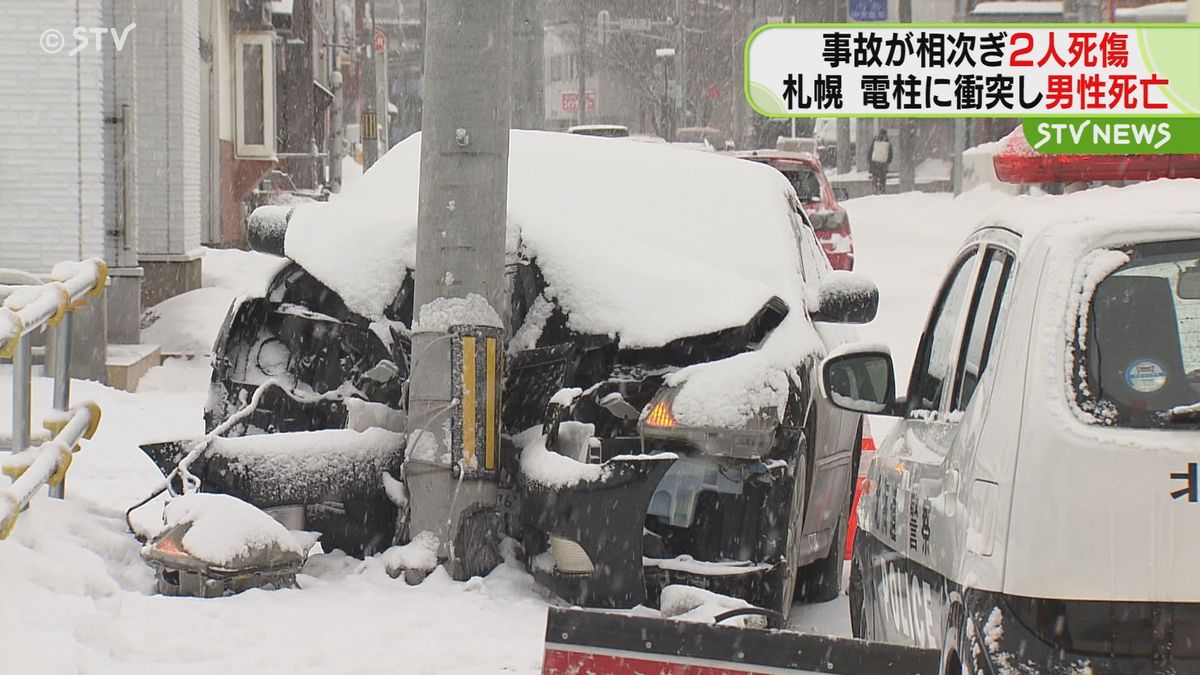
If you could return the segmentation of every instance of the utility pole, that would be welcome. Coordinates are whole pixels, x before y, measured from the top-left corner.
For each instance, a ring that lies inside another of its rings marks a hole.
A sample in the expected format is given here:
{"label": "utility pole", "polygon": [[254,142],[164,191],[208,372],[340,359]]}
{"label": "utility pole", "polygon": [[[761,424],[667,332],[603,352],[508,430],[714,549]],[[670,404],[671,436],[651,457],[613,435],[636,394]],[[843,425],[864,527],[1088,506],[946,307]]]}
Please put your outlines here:
{"label": "utility pole", "polygon": [[[452,429],[468,429],[466,396],[455,397],[454,371],[468,372],[466,339],[440,328],[421,328],[421,309],[439,299],[481,296],[502,316],[511,92],[510,80],[513,0],[439,0],[427,3],[417,253],[411,371],[408,396],[408,450],[403,474],[410,501],[408,532],[413,535],[426,531],[436,534],[440,543],[439,555],[456,579],[485,573],[498,563],[497,483],[471,476],[469,462],[452,460],[461,449]],[[457,366],[452,361],[456,343],[462,349]],[[471,363],[476,363],[476,351],[470,350]],[[478,393],[471,387],[472,404]]]}
{"label": "utility pole", "polygon": [[581,125],[586,124],[586,50],[588,7],[588,2],[579,2],[578,37],[576,64],[578,75],[578,92],[576,118],[576,124]]}
{"label": "utility pole", "polygon": [[[849,118],[839,117],[836,121],[836,149],[837,171],[840,174],[850,173],[852,164],[851,139],[851,122]],[[834,22],[839,23],[845,23],[848,19],[848,0],[834,0]],[[860,148],[864,145],[864,139],[859,135],[857,141]]]}
{"label": "utility pole", "polygon": [[679,95],[677,102],[677,113],[675,126],[676,134],[679,127],[692,126],[688,117],[687,76],[687,67],[686,32],[684,16],[685,6],[683,0],[676,0],[675,17],[675,51],[674,62],[676,69],[676,85]]}
{"label": "utility pole", "polygon": [[[899,176],[899,188],[901,192],[907,192],[915,190],[915,167],[914,152],[915,122],[912,118],[903,118],[898,120],[899,130],[897,141],[896,154]],[[912,0],[899,0],[898,15],[899,23],[912,23]]]}
{"label": "utility pole", "polygon": [[[964,174],[964,152],[967,146],[967,120],[961,117],[956,117],[953,121],[953,149],[952,190],[955,195],[961,194],[963,190]],[[954,19],[956,23],[964,23],[968,9],[967,0],[955,0],[955,15]]]}
{"label": "utility pole", "polygon": [[317,183],[317,158],[313,156],[314,104],[313,92],[312,37],[312,0],[298,0],[293,7],[291,37],[285,42],[286,68],[282,84],[283,99],[281,105],[283,112],[282,145],[284,164],[296,187],[307,189],[315,188]]}
{"label": "utility pole", "polygon": [[748,27],[751,20],[746,9],[746,0],[738,0],[733,4],[732,51],[732,61],[735,65],[734,93],[729,97],[732,107],[732,124],[731,135],[738,149],[746,148],[749,142],[749,135],[746,130],[747,125],[746,121],[747,103],[742,93],[745,78],[743,53],[745,40],[749,33]]}
{"label": "utility pole", "polygon": [[513,23],[514,32],[512,78],[513,98],[512,127],[518,129],[543,129],[545,120],[544,97],[544,29],[539,0],[515,0]]}
{"label": "utility pole", "polygon": [[[360,129],[360,137],[363,147],[363,172],[367,170],[377,161],[379,154],[379,112],[376,104],[377,92],[375,57],[375,17],[373,0],[369,0],[362,6],[365,10],[365,32],[369,34],[359,42],[365,51],[363,59],[363,74],[360,86],[360,95],[362,99],[362,115]],[[386,107],[382,114],[386,116]]]}
{"label": "utility pole", "polygon": [[336,193],[340,192],[343,180],[342,163],[345,136],[343,78],[341,70],[341,63],[343,52],[341,41],[342,16],[339,11],[339,5],[334,5],[333,12],[332,41],[332,71],[329,76],[333,97],[331,114],[332,136],[329,155],[330,191]]}

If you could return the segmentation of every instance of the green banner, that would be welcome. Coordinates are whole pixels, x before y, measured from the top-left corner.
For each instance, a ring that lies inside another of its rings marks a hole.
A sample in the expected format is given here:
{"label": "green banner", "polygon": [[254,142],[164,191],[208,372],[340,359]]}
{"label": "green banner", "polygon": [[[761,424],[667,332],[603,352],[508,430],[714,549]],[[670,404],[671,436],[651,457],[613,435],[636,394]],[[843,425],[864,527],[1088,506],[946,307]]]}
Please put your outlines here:
{"label": "green banner", "polygon": [[1043,154],[1200,154],[1200,117],[1146,117],[1047,117],[1025,118],[1022,123],[1025,138],[1033,149]]}

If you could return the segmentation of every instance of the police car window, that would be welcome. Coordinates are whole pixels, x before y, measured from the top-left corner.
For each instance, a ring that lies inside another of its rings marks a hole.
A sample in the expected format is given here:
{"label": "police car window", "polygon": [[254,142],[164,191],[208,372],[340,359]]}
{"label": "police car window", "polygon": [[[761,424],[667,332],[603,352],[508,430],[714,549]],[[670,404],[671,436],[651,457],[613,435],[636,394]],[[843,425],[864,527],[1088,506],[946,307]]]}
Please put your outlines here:
{"label": "police car window", "polygon": [[1012,267],[1012,256],[1000,249],[989,248],[985,254],[982,270],[970,308],[957,368],[956,387],[950,410],[964,410],[970,402],[976,387],[989,362],[993,341],[1003,323],[1009,295],[1008,290]]}
{"label": "police car window", "polygon": [[1200,426],[1200,239],[1130,246],[1122,251],[1129,260],[1095,286],[1087,313],[1072,345],[1076,366],[1073,370],[1077,404],[1091,422],[1113,426],[1191,428]]}
{"label": "police car window", "polygon": [[909,412],[939,410],[942,398],[950,379],[955,361],[954,342],[962,320],[964,305],[978,254],[977,248],[959,260],[941,293],[936,309],[924,334],[910,385]]}

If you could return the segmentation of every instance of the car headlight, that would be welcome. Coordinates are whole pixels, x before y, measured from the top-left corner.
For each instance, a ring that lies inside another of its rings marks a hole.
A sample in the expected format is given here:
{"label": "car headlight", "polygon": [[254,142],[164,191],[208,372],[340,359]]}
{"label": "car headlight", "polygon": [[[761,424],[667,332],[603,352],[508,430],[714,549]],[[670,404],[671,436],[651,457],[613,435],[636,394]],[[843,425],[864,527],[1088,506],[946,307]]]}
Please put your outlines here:
{"label": "car headlight", "polygon": [[659,391],[651,401],[638,423],[639,434],[645,439],[661,439],[683,441],[705,454],[750,459],[760,459],[769,453],[774,443],[774,436],[778,423],[774,408],[764,409],[750,419],[741,427],[690,426],[676,416],[673,405],[679,389],[675,387],[665,387]]}

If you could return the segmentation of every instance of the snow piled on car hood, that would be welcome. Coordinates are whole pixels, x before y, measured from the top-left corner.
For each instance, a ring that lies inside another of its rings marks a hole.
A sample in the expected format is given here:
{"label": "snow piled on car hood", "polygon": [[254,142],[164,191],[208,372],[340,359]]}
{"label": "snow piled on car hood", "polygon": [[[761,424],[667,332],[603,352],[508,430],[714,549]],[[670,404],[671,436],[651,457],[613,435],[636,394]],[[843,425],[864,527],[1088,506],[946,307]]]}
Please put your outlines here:
{"label": "snow piled on car hood", "polygon": [[[777,295],[799,310],[799,261],[789,219],[787,179],[770,167],[714,154],[693,153],[666,146],[545,132],[513,131],[511,136],[508,203],[508,251],[535,258],[548,284],[548,292],[568,313],[571,327],[581,333],[617,335],[623,347],[657,347],[672,340],[745,324],[770,297]],[[347,192],[333,202],[297,206],[284,242],[287,255],[339,294],[351,309],[376,320],[393,298],[415,260],[420,163],[420,134],[395,146]]]}

